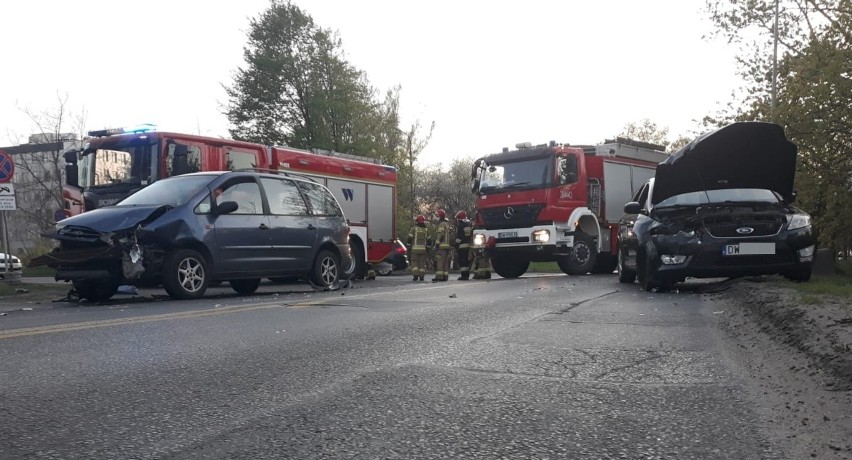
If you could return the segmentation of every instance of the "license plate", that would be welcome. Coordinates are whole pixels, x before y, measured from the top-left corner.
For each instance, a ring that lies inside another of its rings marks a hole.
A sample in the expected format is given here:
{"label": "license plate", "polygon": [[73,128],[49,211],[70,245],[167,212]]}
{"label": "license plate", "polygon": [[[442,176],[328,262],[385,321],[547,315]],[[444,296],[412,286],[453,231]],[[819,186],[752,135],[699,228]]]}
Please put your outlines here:
{"label": "license plate", "polygon": [[769,242],[771,243],[744,243],[723,245],[722,250],[722,254],[727,256],[744,255],[772,255],[776,253],[775,243]]}
{"label": "license plate", "polygon": [[517,232],[498,232],[498,238],[513,238],[517,237]]}

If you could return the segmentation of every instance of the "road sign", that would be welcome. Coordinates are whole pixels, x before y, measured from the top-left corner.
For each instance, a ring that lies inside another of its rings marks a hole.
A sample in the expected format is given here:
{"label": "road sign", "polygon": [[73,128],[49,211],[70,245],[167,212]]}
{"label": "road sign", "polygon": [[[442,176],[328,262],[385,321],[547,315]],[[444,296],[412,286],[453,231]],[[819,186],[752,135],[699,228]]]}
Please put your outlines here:
{"label": "road sign", "polygon": [[11,156],[4,151],[0,151],[0,183],[11,183],[14,177],[14,172],[15,166],[14,161]]}
{"label": "road sign", "polygon": [[0,183],[0,211],[16,210],[16,203],[14,187],[13,183]]}

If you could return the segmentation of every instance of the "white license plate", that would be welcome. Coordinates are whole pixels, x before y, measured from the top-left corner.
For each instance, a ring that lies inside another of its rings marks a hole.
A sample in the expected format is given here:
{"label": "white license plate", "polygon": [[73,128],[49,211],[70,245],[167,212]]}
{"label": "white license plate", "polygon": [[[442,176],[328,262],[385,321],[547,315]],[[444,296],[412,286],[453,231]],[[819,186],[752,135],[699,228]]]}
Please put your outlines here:
{"label": "white license plate", "polygon": [[722,250],[722,254],[727,256],[744,255],[772,255],[776,253],[776,247],[775,243],[770,242],[768,243],[744,243],[723,245]]}
{"label": "white license plate", "polygon": [[513,238],[517,237],[517,232],[498,232],[498,238]]}

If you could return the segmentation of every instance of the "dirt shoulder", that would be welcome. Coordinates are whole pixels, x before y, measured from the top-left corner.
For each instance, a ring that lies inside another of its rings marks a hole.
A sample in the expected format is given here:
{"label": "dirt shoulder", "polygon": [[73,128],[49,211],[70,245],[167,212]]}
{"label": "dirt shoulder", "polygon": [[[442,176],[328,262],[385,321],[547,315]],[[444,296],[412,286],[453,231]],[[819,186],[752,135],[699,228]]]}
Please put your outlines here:
{"label": "dirt shoulder", "polygon": [[711,295],[710,300],[716,303],[716,315],[722,329],[731,339],[732,349],[745,377],[757,383],[757,397],[767,402],[766,423],[791,447],[790,458],[852,458],[852,306],[846,298],[820,295],[818,304],[802,304],[802,295],[788,283],[769,278],[757,278],[735,282],[723,293]]}
{"label": "dirt shoulder", "polygon": [[0,313],[23,309],[36,308],[40,306],[49,305],[60,299],[66,297],[70,287],[67,283],[31,283],[24,282],[20,283],[0,283]]}

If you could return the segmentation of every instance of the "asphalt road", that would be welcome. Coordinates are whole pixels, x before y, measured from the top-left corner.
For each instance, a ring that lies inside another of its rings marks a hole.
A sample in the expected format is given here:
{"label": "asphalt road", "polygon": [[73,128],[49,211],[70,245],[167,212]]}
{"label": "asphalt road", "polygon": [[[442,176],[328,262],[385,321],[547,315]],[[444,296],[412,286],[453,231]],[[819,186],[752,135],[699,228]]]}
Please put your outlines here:
{"label": "asphalt road", "polygon": [[652,295],[618,283],[614,275],[575,277],[550,275],[437,284],[411,282],[408,276],[385,277],[338,292],[313,292],[300,286],[263,286],[264,295],[241,297],[223,293],[193,302],[118,298],[109,304],[72,306],[57,304],[0,317],[0,456],[4,458],[297,458],[784,458],[785,442],[761,419],[762,403],[716,326],[713,303],[694,290]]}

